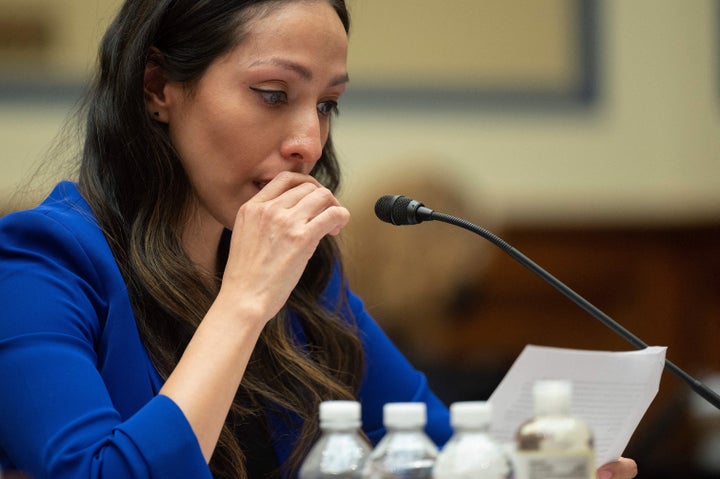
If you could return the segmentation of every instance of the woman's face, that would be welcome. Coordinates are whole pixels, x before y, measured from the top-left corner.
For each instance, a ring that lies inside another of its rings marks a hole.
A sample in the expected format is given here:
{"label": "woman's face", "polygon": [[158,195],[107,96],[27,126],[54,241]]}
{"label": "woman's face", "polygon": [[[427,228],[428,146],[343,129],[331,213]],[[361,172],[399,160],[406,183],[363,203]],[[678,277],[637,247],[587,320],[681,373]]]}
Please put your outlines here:
{"label": "woman's face", "polygon": [[169,133],[197,197],[198,213],[203,224],[218,224],[226,228],[232,228],[239,207],[282,171],[290,171],[308,174],[319,159],[329,134],[330,117],[347,83],[347,36],[341,21],[331,5],[324,0],[287,3],[252,21],[248,34],[237,47],[214,61],[190,92],[180,83],[169,83],[164,89]]}

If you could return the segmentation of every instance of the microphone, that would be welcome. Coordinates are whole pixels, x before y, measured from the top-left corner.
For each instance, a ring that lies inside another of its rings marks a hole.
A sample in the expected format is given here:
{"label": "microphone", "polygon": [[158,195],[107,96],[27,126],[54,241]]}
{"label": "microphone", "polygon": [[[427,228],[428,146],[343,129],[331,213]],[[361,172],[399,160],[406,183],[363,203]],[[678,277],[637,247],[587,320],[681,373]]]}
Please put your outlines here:
{"label": "microphone", "polygon": [[385,195],[378,199],[375,206],[375,212],[379,219],[394,225],[410,225],[417,224],[425,220],[429,220],[433,210],[425,207],[422,203],[400,195]]}
{"label": "microphone", "polygon": [[[384,195],[378,199],[375,205],[375,214],[382,221],[396,225],[412,225],[434,220],[450,224],[471,231],[488,240],[501,249],[515,260],[545,281],[573,302],[638,349],[645,349],[648,345],[621,325],[541,267],[501,238],[488,230],[463,219],[435,211],[425,206],[420,202],[401,195]],[[684,382],[696,393],[718,409],[720,409],[720,395],[670,361],[666,357],[665,362],[665,368]]]}

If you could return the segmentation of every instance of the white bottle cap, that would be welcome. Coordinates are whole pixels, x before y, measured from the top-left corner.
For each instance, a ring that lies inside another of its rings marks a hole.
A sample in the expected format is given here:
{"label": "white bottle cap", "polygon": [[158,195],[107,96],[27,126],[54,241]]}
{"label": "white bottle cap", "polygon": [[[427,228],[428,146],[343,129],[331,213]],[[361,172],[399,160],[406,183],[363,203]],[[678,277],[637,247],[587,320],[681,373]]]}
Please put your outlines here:
{"label": "white bottle cap", "polygon": [[419,402],[405,402],[401,403],[388,403],[383,406],[383,422],[386,427],[406,428],[411,427],[424,427],[427,420],[426,404]]}
{"label": "white bottle cap", "polygon": [[492,409],[491,404],[485,401],[462,401],[451,404],[450,408],[451,424],[454,428],[462,427],[481,428],[490,425]]}
{"label": "white bottle cap", "polygon": [[321,428],[328,427],[359,427],[361,424],[361,406],[359,402],[346,400],[334,400],[332,401],[322,401],[319,407],[320,425]]}
{"label": "white bottle cap", "polygon": [[535,382],[533,389],[534,407],[535,415],[554,414],[569,414],[572,401],[572,383],[567,380],[540,380]]}

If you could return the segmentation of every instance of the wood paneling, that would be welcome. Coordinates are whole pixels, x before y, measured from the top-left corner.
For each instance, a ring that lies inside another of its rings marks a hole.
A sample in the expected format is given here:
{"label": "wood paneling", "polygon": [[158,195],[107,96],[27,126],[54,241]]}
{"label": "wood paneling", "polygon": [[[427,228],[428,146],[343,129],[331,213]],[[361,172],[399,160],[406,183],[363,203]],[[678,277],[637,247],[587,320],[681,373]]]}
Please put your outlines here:
{"label": "wood paneling", "polygon": [[[506,227],[500,236],[648,344],[668,347],[667,358],[697,378],[720,369],[720,229],[719,224],[640,227],[612,226],[554,226]],[[484,399],[489,395],[526,344],[600,350],[631,350],[632,346],[499,249],[493,248],[487,265],[479,269],[472,285],[465,283],[464,307],[441,318],[429,317],[434,309],[424,306],[429,315],[424,317],[411,306],[409,315],[403,318],[407,330],[416,331],[420,328],[430,331],[424,342],[433,344],[426,356],[416,334],[404,332],[397,317],[391,321],[389,332],[421,368],[426,370],[430,381],[446,401]],[[634,434],[626,454],[638,460],[643,478],[706,477],[697,468],[693,458],[703,421],[692,416],[689,405],[692,394],[688,386],[665,370],[659,393]],[[402,275],[433,274],[423,268],[422,257],[434,255],[426,248],[418,258],[417,268]],[[383,299],[369,297],[378,321],[384,321]],[[454,254],[462,256],[465,252],[456,246]],[[467,233],[472,241],[484,241]],[[382,268],[393,268],[387,260]]]}

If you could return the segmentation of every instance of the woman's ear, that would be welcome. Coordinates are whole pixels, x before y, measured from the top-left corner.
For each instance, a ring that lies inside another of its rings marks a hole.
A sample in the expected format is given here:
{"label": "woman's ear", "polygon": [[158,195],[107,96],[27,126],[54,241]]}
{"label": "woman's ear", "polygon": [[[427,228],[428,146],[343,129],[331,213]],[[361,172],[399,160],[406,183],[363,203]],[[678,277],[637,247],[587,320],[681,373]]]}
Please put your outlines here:
{"label": "woman's ear", "polygon": [[162,55],[157,49],[153,47],[145,67],[144,78],[144,95],[146,107],[148,112],[154,120],[164,123],[168,122],[167,106],[168,107],[165,89],[167,85],[167,81],[162,66]]}

